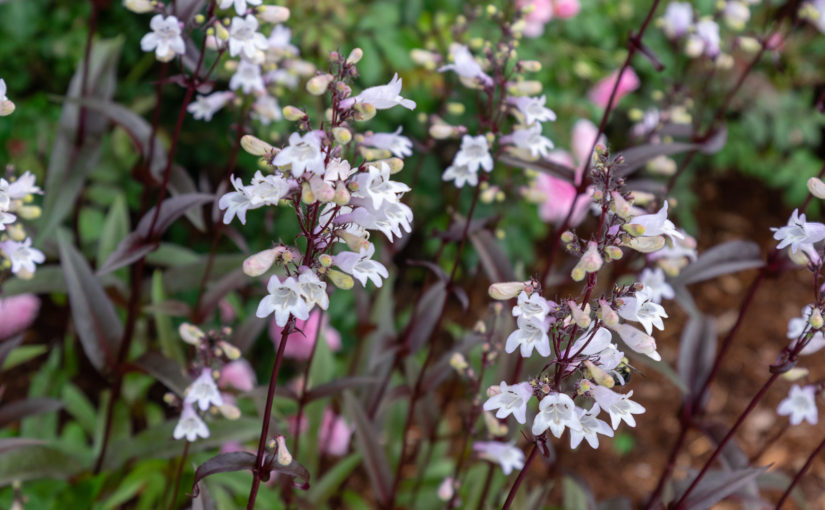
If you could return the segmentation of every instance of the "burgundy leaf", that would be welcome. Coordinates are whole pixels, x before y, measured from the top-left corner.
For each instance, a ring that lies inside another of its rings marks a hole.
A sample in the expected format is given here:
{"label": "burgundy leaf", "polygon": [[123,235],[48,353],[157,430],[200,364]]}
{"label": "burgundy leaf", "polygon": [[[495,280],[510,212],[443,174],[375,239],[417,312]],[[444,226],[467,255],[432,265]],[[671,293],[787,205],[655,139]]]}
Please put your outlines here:
{"label": "burgundy leaf", "polygon": [[381,380],[377,377],[365,376],[354,376],[343,378],[320,385],[309,390],[305,396],[306,403],[319,399],[335,395],[349,388],[375,385]]}
{"label": "burgundy leaf", "polygon": [[698,392],[702,387],[711,367],[715,353],[717,340],[717,335],[712,319],[704,315],[692,315],[685,326],[681,336],[677,368],[678,373],[689,391],[689,397],[691,401],[695,400]]}
{"label": "burgundy leaf", "polygon": [[390,476],[391,470],[386,454],[379,443],[379,435],[367,417],[361,404],[348,390],[344,395],[344,404],[354,425],[357,446],[363,457],[366,470],[378,502],[383,505],[387,504],[390,498],[391,484]]}
{"label": "burgundy leaf", "polygon": [[415,313],[411,316],[405,337],[405,342],[409,347],[411,352],[415,352],[425,344],[430,339],[437,322],[443,311],[447,297],[446,282],[442,281],[437,281],[426,290],[416,306]]}
{"label": "burgundy leaf", "polygon": [[195,471],[192,492],[193,497],[197,497],[199,493],[199,482],[207,477],[218,473],[248,470],[252,471],[255,467],[256,455],[249,452],[239,451],[237,452],[221,453],[209,459],[199,466]]}
{"label": "burgundy leaf", "polygon": [[515,167],[535,170],[544,173],[569,181],[573,181],[576,173],[575,169],[565,165],[547,160],[529,161],[524,160],[505,154],[497,158],[503,163]]}
{"label": "burgundy leaf", "polygon": [[129,366],[146,373],[154,377],[179,396],[183,396],[185,390],[191,382],[184,370],[177,362],[156,352],[149,352],[144,354],[137,359],[129,363]]}
{"label": "burgundy leaf", "polygon": [[762,267],[764,263],[759,245],[751,241],[733,240],[715,246],[702,253],[697,259],[682,270],[674,281],[675,285],[686,285],[703,281],[722,275],[749,269]]}
{"label": "burgundy leaf", "polygon": [[515,272],[509,259],[501,248],[493,235],[488,231],[480,231],[470,236],[471,240],[481,260],[484,269],[491,282],[512,281],[516,280]]}
{"label": "burgundy leaf", "polygon": [[58,410],[63,407],[62,402],[58,400],[49,398],[29,398],[5,404],[0,409],[0,430],[8,425],[28,416],[47,413]]}

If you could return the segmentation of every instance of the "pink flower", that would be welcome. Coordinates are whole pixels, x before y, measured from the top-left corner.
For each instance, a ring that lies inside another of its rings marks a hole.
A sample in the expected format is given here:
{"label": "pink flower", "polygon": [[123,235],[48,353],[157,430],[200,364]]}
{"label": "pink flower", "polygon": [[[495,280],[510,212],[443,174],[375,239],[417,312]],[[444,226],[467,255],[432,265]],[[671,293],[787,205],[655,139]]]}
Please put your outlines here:
{"label": "pink flower", "polygon": [[[321,333],[330,349],[335,352],[341,349],[341,338],[339,332],[329,326],[328,318],[325,314],[321,320],[322,312],[316,308],[310,315],[307,320],[296,320],[296,326],[303,334],[297,331],[289,335],[284,351],[284,355],[293,359],[304,360],[308,359],[311,355],[315,340],[319,333],[318,329],[320,321],[322,328]],[[269,328],[270,336],[276,349],[278,348],[282,331],[273,318]]]}
{"label": "pink flower", "polygon": [[0,339],[7,339],[27,329],[34,321],[37,316],[40,305],[40,299],[33,294],[22,294],[5,298],[0,298]]}
{"label": "pink flower", "polygon": [[335,415],[330,409],[326,409],[323,416],[319,431],[319,438],[320,448],[323,453],[335,456],[341,456],[346,454],[348,450],[350,441],[353,431],[343,418]]}
{"label": "pink flower", "polygon": [[575,17],[580,12],[580,5],[579,0],[555,0],[554,13],[557,17],[564,19]]}
{"label": "pink flower", "polygon": [[222,368],[218,382],[218,386],[222,388],[232,387],[243,392],[251,391],[254,387],[256,378],[253,370],[249,363],[243,359],[239,359],[228,363]]}
{"label": "pink flower", "polygon": [[526,25],[523,34],[528,37],[539,37],[543,33],[545,25],[554,17],[553,0],[518,0],[516,5],[522,9],[532,5],[532,11],[525,17]]}
{"label": "pink flower", "polygon": [[[602,108],[606,108],[610,99],[610,95],[619,75],[619,71],[614,71],[611,75],[603,79],[592,88],[589,93],[589,98],[593,103]],[[623,97],[639,87],[640,81],[633,69],[628,67],[621,76],[616,93],[614,104],[618,102]]]}

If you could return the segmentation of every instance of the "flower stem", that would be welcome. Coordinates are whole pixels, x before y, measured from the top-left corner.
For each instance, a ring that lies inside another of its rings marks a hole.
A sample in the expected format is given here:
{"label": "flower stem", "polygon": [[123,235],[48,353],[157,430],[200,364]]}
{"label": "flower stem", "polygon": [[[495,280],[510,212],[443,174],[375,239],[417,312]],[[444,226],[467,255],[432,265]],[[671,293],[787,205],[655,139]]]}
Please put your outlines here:
{"label": "flower stem", "polygon": [[517,493],[532,462],[536,456],[538,449],[533,442],[532,448],[525,462],[523,467],[510,490],[503,506],[502,505],[502,510],[508,510],[510,507]]}
{"label": "flower stem", "polygon": [[803,466],[796,474],[780,498],[775,506],[776,510],[780,510],[792,491],[807,471],[815,458],[825,447],[825,438],[824,438],[809,456]]}
{"label": "flower stem", "polygon": [[188,455],[191,443],[188,441],[186,441],[180,460],[177,470],[174,485],[173,497],[170,503],[169,510],[175,510],[177,502],[182,474]]}

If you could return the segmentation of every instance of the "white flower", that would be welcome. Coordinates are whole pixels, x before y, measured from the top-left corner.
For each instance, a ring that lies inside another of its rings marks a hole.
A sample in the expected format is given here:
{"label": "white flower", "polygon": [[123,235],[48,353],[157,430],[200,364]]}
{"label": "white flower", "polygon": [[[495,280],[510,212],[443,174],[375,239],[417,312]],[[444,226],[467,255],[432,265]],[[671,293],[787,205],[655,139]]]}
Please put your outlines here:
{"label": "white flower", "polygon": [[178,440],[185,437],[187,441],[191,442],[195,441],[198,437],[204,438],[208,438],[210,434],[209,429],[190,404],[185,403],[182,412],[181,416],[173,432],[174,439]]}
{"label": "white flower", "polygon": [[327,164],[324,174],[324,180],[329,181],[339,181],[337,180],[345,181],[348,177],[354,173],[353,169],[348,161],[340,158],[332,158]]}
{"label": "white flower", "polygon": [[676,243],[676,238],[683,239],[684,235],[676,229],[674,223],[667,218],[668,202],[664,201],[662,208],[657,213],[636,216],[630,220],[630,224],[641,226],[644,230],[641,236],[650,237],[664,235],[669,236],[675,247]]}
{"label": "white flower", "polygon": [[365,137],[363,142],[365,145],[379,149],[389,150],[395,157],[403,158],[412,155],[412,141],[407,137],[400,135],[403,128],[399,126],[395,132],[391,133],[374,133]]}
{"label": "white flower", "polygon": [[[809,320],[812,312],[811,304],[803,308],[801,317],[793,318],[788,322],[787,338],[795,341],[799,339],[809,324]],[[800,351],[799,355],[807,355],[815,353],[825,347],[825,334],[821,331],[816,331],[808,342],[808,344]]]}
{"label": "white flower", "polygon": [[473,80],[477,79],[480,83],[486,86],[491,86],[493,82],[491,78],[482,69],[480,65],[474,58],[466,46],[455,43],[453,43],[449,49],[453,59],[453,63],[440,67],[437,72],[443,72],[448,70],[452,70],[461,77],[469,80]]}
{"label": "white flower", "polygon": [[720,41],[719,28],[717,23],[710,19],[705,19],[698,22],[694,25],[694,32],[688,35],[685,50],[687,55],[694,58],[704,55],[710,58],[714,58],[719,54],[720,48]]}
{"label": "white flower", "polygon": [[268,175],[264,176],[261,171],[256,171],[250,186],[244,187],[244,192],[249,200],[250,208],[256,208],[265,205],[278,205],[279,201],[287,194],[290,188],[291,182],[279,175]]}
{"label": "white flower", "polygon": [[256,98],[256,100],[252,107],[252,117],[260,121],[263,125],[268,126],[271,122],[281,120],[282,116],[282,110],[276,98],[267,94],[265,94]]}
{"label": "white flower", "polygon": [[289,138],[289,145],[281,150],[272,161],[275,166],[284,166],[291,165],[291,172],[293,176],[297,178],[302,176],[306,170],[316,174],[321,174],[324,170],[324,155],[321,149],[321,139],[313,130],[302,136],[298,133],[292,133]]}
{"label": "white flower", "polygon": [[819,31],[825,33],[825,0],[811,0],[802,4],[799,13],[800,17],[805,19],[815,25]]}
{"label": "white flower", "polygon": [[132,12],[140,14],[145,13],[152,12],[155,6],[151,0],[123,0],[123,6]]}
{"label": "white flower", "polygon": [[394,236],[400,238],[402,235],[401,229],[407,232],[411,232],[411,224],[413,217],[413,212],[407,205],[400,202],[390,202],[384,201],[379,209],[372,208],[369,203],[354,210],[351,216],[351,220],[367,230],[380,230],[392,243]]}
{"label": "white flower", "polygon": [[542,126],[539,124],[534,124],[526,128],[516,130],[505,139],[513,142],[516,147],[528,150],[533,157],[547,157],[550,151],[554,146],[550,140],[542,135]]}
{"label": "white flower", "polygon": [[224,224],[229,224],[236,215],[243,225],[246,220],[246,213],[248,209],[252,208],[252,203],[247,188],[243,185],[243,181],[233,175],[230,179],[236,191],[224,194],[220,199],[218,204],[220,209],[226,209],[223,219]]}
{"label": "white flower", "polygon": [[545,319],[550,310],[549,302],[538,293],[534,292],[528,296],[527,291],[523,291],[519,294],[516,306],[513,307],[512,312],[513,316],[518,317],[522,316],[526,318],[542,321]]}
{"label": "white flower", "polygon": [[258,51],[262,51],[267,49],[269,44],[267,38],[262,34],[257,32],[259,24],[258,20],[252,15],[247,15],[245,18],[233,17],[229,30],[229,39],[228,43],[230,56],[236,56],[240,55],[250,60],[254,59]]}
{"label": "white flower", "polygon": [[311,308],[316,303],[321,309],[326,310],[329,305],[329,298],[326,291],[326,283],[321,281],[312,269],[305,268],[300,274],[298,278],[298,286],[302,295]]}
{"label": "white flower", "polygon": [[790,423],[793,425],[798,425],[804,420],[808,421],[812,426],[818,423],[818,411],[815,400],[815,387],[811,385],[800,387],[797,385],[793,385],[790,391],[789,396],[782,400],[777,409],[777,413],[783,416],[790,415]]}
{"label": "white flower", "polygon": [[746,3],[738,0],[728,0],[724,7],[723,13],[726,24],[734,30],[742,30],[750,18],[750,11]]}
{"label": "white flower", "polygon": [[416,103],[412,100],[403,98],[400,94],[402,86],[402,81],[396,73],[391,81],[386,85],[370,87],[362,91],[355,99],[357,103],[367,103],[371,104],[378,110],[388,109],[398,105],[400,105],[410,110],[415,109]]}
{"label": "white flower", "polygon": [[667,37],[674,39],[681,37],[688,32],[693,21],[693,10],[691,4],[687,2],[672,2],[667,7],[664,15],[662,19],[662,28]]}
{"label": "white flower", "polygon": [[261,70],[259,65],[245,60],[241,60],[235,72],[230,80],[230,89],[233,90],[241,89],[246,94],[257,92],[261,93],[265,92],[265,87],[263,79],[261,75]]}
{"label": "white flower", "polygon": [[8,99],[6,96],[7,91],[7,87],[5,82],[4,79],[0,78],[0,101],[3,101]]}
{"label": "white flower", "polygon": [[525,117],[525,123],[529,125],[537,122],[556,121],[556,114],[550,109],[545,107],[546,100],[546,96],[542,95],[541,97],[530,97],[524,96],[508,98],[508,103],[513,104]]}
{"label": "white flower", "polygon": [[645,287],[643,290],[639,291],[632,297],[622,298],[623,304],[618,311],[620,316],[627,320],[640,322],[649,336],[652,332],[652,328],[655,327],[660,330],[664,330],[664,325],[662,319],[668,317],[663,307],[652,300]]}
{"label": "white flower", "polygon": [[590,394],[603,411],[609,412],[613,429],[616,430],[621,421],[625,421],[630,427],[635,427],[636,423],[633,414],[640,414],[645,412],[645,408],[639,404],[629,399],[633,395],[633,390],[625,394],[620,394],[602,386],[595,385],[591,387]]}
{"label": "white flower", "polygon": [[446,169],[442,176],[442,180],[447,181],[454,180],[456,188],[462,188],[465,183],[475,187],[478,183],[478,177],[477,170],[471,170],[469,166],[465,165],[457,165],[453,164]]}
{"label": "white flower", "polygon": [[335,264],[343,271],[351,275],[360,282],[365,287],[367,279],[371,280],[377,287],[381,287],[383,282],[381,278],[388,278],[388,272],[385,266],[377,261],[371,260],[376,248],[372,243],[368,243],[366,247],[362,247],[357,253],[347,251],[340,253],[335,256]]}
{"label": "white flower", "polygon": [[656,343],[653,337],[630,325],[626,324],[618,324],[610,327],[614,331],[618,333],[621,338],[630,348],[639,353],[644,354],[657,361],[661,361],[661,357],[656,350]]}
{"label": "white flower", "polygon": [[813,250],[813,244],[825,239],[825,224],[814,222],[807,222],[805,214],[799,214],[795,208],[786,226],[777,228],[770,228],[774,233],[774,239],[781,241],[776,248],[780,250],[790,245],[792,253],[796,253],[800,249],[806,250],[807,249]]}
{"label": "white flower", "polygon": [[21,270],[27,273],[33,273],[37,270],[35,264],[42,264],[45,260],[44,254],[35,248],[31,248],[31,239],[27,238],[22,242],[18,242],[13,240],[6,240],[0,244],[0,249],[10,261],[12,266],[11,270],[14,274],[18,274]]}
{"label": "white flower", "polygon": [[174,16],[165,17],[161,14],[157,14],[150,20],[150,27],[152,31],[143,36],[140,42],[141,49],[146,52],[155,51],[157,60],[164,62],[170,61],[177,54],[185,54],[185,46],[184,41],[181,35],[181,28],[178,19]]}
{"label": "white flower", "polygon": [[480,457],[500,465],[504,474],[507,475],[511,474],[514,469],[522,469],[524,465],[524,453],[511,442],[506,443],[495,441],[490,441],[486,442],[475,442],[472,448],[479,453]]}
{"label": "white flower", "polygon": [[644,285],[644,289],[650,300],[656,303],[660,303],[663,298],[668,299],[673,299],[675,295],[673,287],[666,281],[664,272],[659,266],[653,269],[644,268],[639,277],[639,281]]}
{"label": "white flower", "polygon": [[236,96],[231,92],[216,92],[209,95],[198,95],[195,101],[188,105],[187,110],[197,120],[211,121],[214,114],[218,111],[230,100]]}
{"label": "white flower", "polygon": [[9,224],[13,224],[17,219],[15,215],[11,214],[0,209],[0,231],[7,230],[5,225]]}
{"label": "white flower", "polygon": [[520,352],[522,357],[526,358],[530,357],[534,348],[542,357],[549,357],[551,352],[549,338],[547,332],[548,326],[544,321],[523,317],[518,317],[517,322],[518,328],[509,335],[506,341],[505,347],[506,353],[511,353],[520,347]]}
{"label": "white flower", "polygon": [[10,200],[21,200],[32,194],[42,194],[42,190],[35,184],[36,178],[31,172],[27,171],[11,183],[0,177],[0,208],[8,209],[10,205]]}
{"label": "white flower", "polygon": [[299,52],[298,48],[290,43],[291,37],[291,30],[286,26],[279,24],[274,27],[268,39],[268,49],[277,53],[291,55],[297,55]]}
{"label": "white flower", "polygon": [[497,410],[496,417],[500,419],[506,418],[508,415],[512,414],[520,424],[526,424],[526,417],[527,403],[533,395],[533,390],[529,383],[524,382],[512,385],[508,385],[503,381],[499,385],[500,392],[490,398],[484,403],[483,408],[486,411],[490,411]]}
{"label": "white flower", "polygon": [[354,180],[359,189],[352,195],[355,197],[370,200],[373,208],[378,210],[384,202],[398,202],[398,194],[411,190],[406,184],[390,180],[390,168],[388,164],[382,161],[378,164],[371,164],[367,167],[368,172],[357,175]]}
{"label": "white flower", "polygon": [[211,405],[218,407],[224,404],[221,394],[216,385],[210,368],[204,367],[200,376],[187,388],[186,395],[184,399],[184,404],[197,404],[201,411],[207,411]]}
{"label": "white flower", "polygon": [[571,429],[570,433],[571,445],[571,449],[576,449],[584,438],[593,449],[597,449],[599,446],[598,433],[609,437],[613,437],[614,433],[613,429],[604,421],[597,418],[601,408],[596,403],[589,411],[576,407],[580,429]]}
{"label": "white flower", "polygon": [[255,6],[262,4],[262,0],[220,0],[219,8],[226,9],[230,7],[234,4],[235,11],[239,16],[244,14],[247,10],[247,4]]}
{"label": "white flower", "polygon": [[262,318],[267,316],[274,312],[277,325],[281,327],[285,326],[289,318],[290,313],[298,319],[305,320],[309,317],[310,306],[305,300],[297,282],[294,277],[288,277],[282,283],[276,274],[270,278],[267,288],[269,294],[263,298],[258,307],[256,312],[256,316]]}
{"label": "white flower", "polygon": [[553,435],[557,438],[561,436],[565,428],[575,429],[577,430],[581,428],[576,411],[576,407],[571,397],[563,393],[550,393],[541,400],[539,404],[539,412],[536,416],[531,429],[533,434],[537,435],[541,434],[549,428]]}
{"label": "white flower", "polygon": [[594,333],[592,324],[574,343],[570,350],[571,354],[576,354],[584,356],[593,356],[598,354],[607,349],[611,348],[612,334],[606,329],[600,326]]}
{"label": "white flower", "polygon": [[453,161],[452,166],[456,167],[467,166],[469,171],[477,172],[480,167],[489,172],[493,169],[493,160],[489,150],[487,139],[484,135],[479,135],[474,137],[469,135],[464,135],[460,149],[456,154]]}
{"label": "white flower", "polygon": [[5,81],[0,77],[0,116],[6,116],[11,114],[15,110],[15,106],[13,102],[6,97],[7,89]]}

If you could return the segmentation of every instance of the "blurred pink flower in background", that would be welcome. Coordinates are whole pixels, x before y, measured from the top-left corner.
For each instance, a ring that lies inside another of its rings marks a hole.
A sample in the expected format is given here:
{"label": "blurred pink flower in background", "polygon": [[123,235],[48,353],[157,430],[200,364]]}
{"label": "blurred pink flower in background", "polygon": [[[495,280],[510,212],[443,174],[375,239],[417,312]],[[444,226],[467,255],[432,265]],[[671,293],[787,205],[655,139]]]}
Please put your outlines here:
{"label": "blurred pink flower in background", "polygon": [[[304,361],[310,357],[315,340],[318,335],[319,321],[322,327],[321,333],[330,349],[335,352],[341,349],[341,341],[340,332],[329,326],[328,317],[325,313],[321,321],[322,312],[316,308],[310,315],[307,320],[296,320],[296,328],[304,332],[302,334],[296,331],[289,335],[284,351],[284,356]],[[271,339],[276,349],[278,348],[282,332],[282,328],[277,325],[274,319],[270,323],[269,331]]]}
{"label": "blurred pink flower in background", "polygon": [[240,359],[230,362],[222,367],[218,383],[219,388],[231,387],[243,392],[251,391],[254,387],[256,378],[253,370],[249,362],[244,359]]}
{"label": "blurred pink flower in background", "polygon": [[353,430],[342,417],[335,415],[330,409],[326,409],[323,416],[319,431],[319,442],[322,452],[335,456],[341,456],[347,453]]}
{"label": "blurred pink flower in background", "polygon": [[40,299],[33,294],[22,294],[5,298],[0,298],[0,340],[9,338],[27,329],[34,321],[37,316],[40,306]]}
{"label": "blurred pink flower in background", "polygon": [[555,0],[554,7],[554,14],[558,17],[564,19],[575,17],[580,12],[580,5],[579,0]]}
{"label": "blurred pink flower in background", "polygon": [[[617,70],[607,77],[598,82],[589,92],[589,98],[593,103],[602,108],[606,108],[610,99],[610,95],[619,75],[619,71]],[[614,105],[623,97],[639,87],[640,82],[638,77],[632,68],[628,67],[621,76],[614,101]]]}
{"label": "blurred pink flower in background", "polygon": [[517,0],[517,6],[521,8],[532,7],[532,11],[525,17],[526,25],[523,32],[525,36],[533,38],[543,35],[545,25],[555,17],[562,19],[566,19],[574,17],[579,13],[581,7],[579,0]]}

